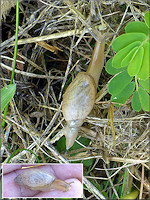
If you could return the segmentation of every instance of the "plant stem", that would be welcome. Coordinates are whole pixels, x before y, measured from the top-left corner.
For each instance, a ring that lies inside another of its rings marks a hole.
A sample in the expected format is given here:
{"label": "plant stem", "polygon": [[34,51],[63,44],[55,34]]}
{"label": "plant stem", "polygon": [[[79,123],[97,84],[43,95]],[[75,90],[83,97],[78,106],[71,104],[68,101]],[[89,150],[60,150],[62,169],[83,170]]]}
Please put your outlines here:
{"label": "plant stem", "polygon": [[127,169],[125,167],[124,175],[123,184],[122,184],[121,197],[125,195],[124,193],[125,191],[125,186],[127,179]]}
{"label": "plant stem", "polygon": [[[18,37],[18,33],[19,19],[19,0],[16,0],[16,32],[15,36],[16,34],[15,43],[14,57],[13,66],[13,71],[12,71],[10,84],[13,84],[13,81],[15,73],[16,62],[17,54],[17,49]],[[2,128],[6,127],[5,126],[5,122],[4,120],[6,117],[7,112],[9,104],[5,107],[4,115],[2,123]]]}
{"label": "plant stem", "polygon": [[137,78],[137,74],[135,77],[135,81],[136,91],[138,91],[138,85]]}

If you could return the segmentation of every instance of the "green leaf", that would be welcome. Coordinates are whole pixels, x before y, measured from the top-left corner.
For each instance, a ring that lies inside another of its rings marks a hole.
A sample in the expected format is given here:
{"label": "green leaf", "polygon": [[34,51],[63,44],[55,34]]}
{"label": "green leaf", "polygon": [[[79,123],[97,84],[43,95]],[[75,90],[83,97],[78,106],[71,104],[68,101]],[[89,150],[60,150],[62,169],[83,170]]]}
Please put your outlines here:
{"label": "green leaf", "polygon": [[148,27],[147,26],[144,22],[137,21],[133,21],[133,22],[128,23],[126,27],[125,28],[125,32],[128,33],[132,33],[130,32],[134,33],[132,32],[136,33],[134,32],[145,33],[143,34],[148,35],[149,31]]}
{"label": "green leaf", "polygon": [[121,64],[122,60],[129,54],[132,49],[138,46],[140,46],[141,42],[140,41],[136,41],[132,43],[120,50],[114,57],[112,61],[112,66],[116,68],[118,68],[122,67]]}
{"label": "green leaf", "polygon": [[114,75],[120,72],[125,70],[126,68],[127,67],[118,68],[114,68],[112,65],[112,59],[114,58],[112,58],[108,60],[106,64],[106,69],[107,73],[112,74],[110,75]]}
{"label": "green leaf", "polygon": [[142,47],[141,46],[137,52],[135,52],[135,53],[132,58],[132,59],[129,64],[127,70],[130,76],[133,76],[137,75],[141,67],[143,59],[144,52],[144,48]]}
{"label": "green leaf", "polygon": [[57,146],[56,147],[59,152],[62,152],[66,150],[66,146],[65,141],[66,143],[65,136],[61,137],[57,142]]}
{"label": "green leaf", "polygon": [[144,18],[145,20],[146,25],[149,27],[150,27],[150,11],[147,11],[145,14]]}
{"label": "green leaf", "polygon": [[149,103],[150,101],[149,94],[141,87],[138,88],[139,97],[141,104],[142,107],[144,111],[150,112],[148,111],[150,111],[150,107]]}
{"label": "green leaf", "polygon": [[149,78],[145,80],[138,80],[138,81],[143,88],[149,93],[150,93],[150,78]]}
{"label": "green leaf", "polygon": [[87,159],[89,160],[84,160],[83,163],[84,166],[88,167],[92,167],[94,160],[95,159]]}
{"label": "green leaf", "polygon": [[124,90],[125,87],[131,82],[133,77],[130,77],[128,73],[127,74],[127,70],[124,71],[114,77],[110,82],[108,88],[109,93],[113,95],[117,95],[118,94],[123,90]]}
{"label": "green leaf", "polygon": [[[84,145],[87,146],[88,146],[90,142],[90,139],[82,137],[79,138],[81,139],[77,140]],[[70,150],[74,150],[78,149],[83,148],[81,145],[76,142],[74,144],[70,149]]]}
{"label": "green leaf", "polygon": [[138,50],[138,47],[135,47],[135,49],[134,47],[122,61],[121,64],[122,67],[127,66],[128,66],[128,65],[136,51]]}
{"label": "green leaf", "polygon": [[23,148],[24,149],[16,149],[10,156],[7,161],[8,164],[10,161],[14,156],[14,155],[20,151],[24,151],[24,150],[29,152],[34,155],[37,159],[38,163],[40,163],[40,162],[37,155],[31,150]]}
{"label": "green leaf", "polygon": [[[128,99],[131,95],[135,88],[135,83],[133,82],[129,83],[124,89],[125,90],[120,91],[122,92],[116,95],[112,95],[111,100],[112,102],[121,103],[119,104],[124,104]],[[120,106],[116,104],[115,106],[119,107],[117,106]]]}
{"label": "green leaf", "polygon": [[[64,135],[63,137],[58,140],[57,143],[57,149],[59,152],[66,151],[66,140]],[[83,145],[88,146],[88,145],[90,141],[91,140],[86,138],[80,137],[80,139],[78,141],[82,143]],[[80,148],[84,148],[76,142],[75,142],[73,146],[68,150],[70,151],[71,150],[75,150]]]}
{"label": "green leaf", "polygon": [[1,113],[2,113],[7,104],[8,104],[13,97],[15,93],[16,89],[16,84],[11,84],[7,86],[6,86],[1,89]]}
{"label": "green leaf", "polygon": [[139,112],[141,109],[141,105],[138,93],[136,90],[133,95],[131,104],[133,109],[137,112]]}
{"label": "green leaf", "polygon": [[117,52],[118,51],[122,49],[132,43],[136,41],[141,41],[141,42],[145,40],[146,36],[144,33],[125,33],[127,34],[123,34],[115,39],[112,44],[112,46],[113,50]]}
{"label": "green leaf", "polygon": [[124,196],[119,199],[128,199],[132,200],[133,199],[134,200],[138,197],[139,193],[139,192],[136,188],[135,190]]}
{"label": "green leaf", "polygon": [[146,80],[149,76],[150,72],[149,74],[149,50],[150,46],[148,42],[146,42],[143,47],[144,49],[144,53],[141,67],[139,73],[137,75],[138,78],[144,80]]}

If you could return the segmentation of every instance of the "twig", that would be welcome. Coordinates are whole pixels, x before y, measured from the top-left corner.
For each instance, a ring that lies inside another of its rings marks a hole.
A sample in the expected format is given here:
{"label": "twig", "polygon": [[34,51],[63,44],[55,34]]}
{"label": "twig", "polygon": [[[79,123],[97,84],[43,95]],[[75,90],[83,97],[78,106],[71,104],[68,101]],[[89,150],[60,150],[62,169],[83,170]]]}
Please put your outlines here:
{"label": "twig", "polygon": [[[58,76],[54,76],[40,75],[27,72],[22,71],[15,69],[15,73],[30,77],[35,78],[43,78],[58,79],[64,79],[64,77]],[[10,71],[14,70],[10,67],[2,63],[0,63],[2,68],[4,68]]]}
{"label": "twig", "polygon": [[143,188],[144,176],[144,166],[142,164],[142,172],[141,183],[140,190],[139,199],[142,199]]}

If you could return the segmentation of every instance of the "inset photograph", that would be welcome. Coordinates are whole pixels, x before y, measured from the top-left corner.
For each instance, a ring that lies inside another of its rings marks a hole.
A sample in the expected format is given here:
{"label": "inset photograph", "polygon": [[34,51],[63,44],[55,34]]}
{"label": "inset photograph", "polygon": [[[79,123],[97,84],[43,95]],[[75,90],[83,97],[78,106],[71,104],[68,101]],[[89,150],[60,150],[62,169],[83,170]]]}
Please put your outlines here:
{"label": "inset photograph", "polygon": [[31,165],[27,164],[3,164],[2,169],[2,197],[5,198],[11,197],[11,198],[15,197],[19,198],[24,197],[37,197],[58,198],[83,198],[83,179],[82,181],[83,173],[83,164],[35,164]]}

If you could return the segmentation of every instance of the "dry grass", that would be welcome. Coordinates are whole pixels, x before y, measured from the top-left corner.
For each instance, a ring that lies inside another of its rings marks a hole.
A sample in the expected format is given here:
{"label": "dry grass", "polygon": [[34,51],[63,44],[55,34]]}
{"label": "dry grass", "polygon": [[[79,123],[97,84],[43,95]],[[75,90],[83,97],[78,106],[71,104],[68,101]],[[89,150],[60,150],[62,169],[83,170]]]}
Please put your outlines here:
{"label": "dry grass", "polygon": [[[86,70],[91,57],[94,43],[93,35],[91,31],[92,27],[97,27],[102,31],[111,35],[106,41],[105,58],[105,63],[113,54],[111,47],[112,42],[116,36],[122,34],[127,23],[135,20],[139,20],[143,21],[144,12],[149,9],[147,1],[119,1],[115,0],[111,1],[86,0],[72,1],[54,1],[39,0],[38,2],[34,1],[24,1],[20,5],[20,19],[18,49],[18,59],[24,63],[17,61],[17,66],[15,80],[17,87],[16,95],[10,103],[9,112],[7,112],[5,133],[3,136],[3,144],[1,150],[1,154],[3,163],[7,162],[11,154],[18,148],[32,150],[40,159],[44,163],[54,163],[52,162],[67,163],[72,161],[81,162],[93,159],[93,162],[90,167],[84,166],[85,174],[84,181],[85,187],[85,197],[90,199],[94,197],[103,198],[102,190],[97,185],[104,185],[108,179],[110,183],[109,188],[103,188],[103,192],[110,191],[109,198],[113,192],[119,197],[115,188],[118,184],[122,185],[124,168],[127,170],[127,182],[129,183],[131,179],[140,192],[140,198],[146,198],[148,194],[148,180],[149,139],[148,135],[149,121],[150,116],[142,111],[139,113],[134,112],[129,103],[120,108],[114,108],[113,116],[113,122],[115,133],[115,149],[112,134],[112,127],[108,123],[108,112],[110,108],[110,97],[107,91],[107,85],[111,77],[103,70],[100,80],[99,86],[102,92],[98,93],[96,103],[92,112],[85,120],[84,124],[77,139],[78,143],[85,148],[79,148],[67,152],[63,151],[59,153],[57,143],[63,135],[62,130],[66,123],[63,117],[61,109],[61,103],[64,91],[67,86],[78,72]],[[2,62],[1,79],[3,86],[9,84],[12,62],[11,60],[14,47],[15,13],[12,9],[9,15],[3,23],[2,35],[3,33],[3,41],[1,45]],[[37,162],[36,157],[25,150],[19,152],[11,159],[10,163],[33,163]],[[78,141],[81,135],[85,138],[90,139],[89,145],[85,145]],[[122,174],[118,183],[114,177],[118,177]],[[112,172],[110,176],[110,168]],[[138,185],[135,180],[140,184]]]}

